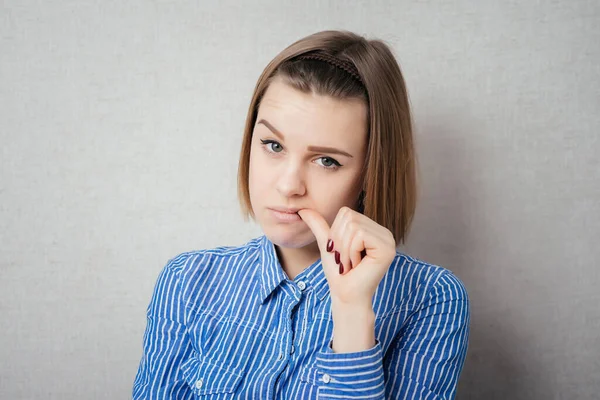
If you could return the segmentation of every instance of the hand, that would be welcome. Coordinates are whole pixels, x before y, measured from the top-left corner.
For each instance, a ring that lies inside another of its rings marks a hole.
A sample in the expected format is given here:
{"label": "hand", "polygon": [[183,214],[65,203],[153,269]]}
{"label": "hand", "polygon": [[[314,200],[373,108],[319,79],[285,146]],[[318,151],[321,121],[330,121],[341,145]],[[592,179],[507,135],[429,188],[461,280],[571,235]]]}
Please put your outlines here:
{"label": "hand", "polygon": [[341,207],[330,229],[326,220],[316,211],[309,209],[303,209],[297,212],[314,234],[321,253],[322,264],[329,285],[332,301],[338,304],[372,304],[372,299],[381,280],[387,271],[396,254],[396,243],[392,233],[386,228],[378,224],[369,218],[347,207]]}

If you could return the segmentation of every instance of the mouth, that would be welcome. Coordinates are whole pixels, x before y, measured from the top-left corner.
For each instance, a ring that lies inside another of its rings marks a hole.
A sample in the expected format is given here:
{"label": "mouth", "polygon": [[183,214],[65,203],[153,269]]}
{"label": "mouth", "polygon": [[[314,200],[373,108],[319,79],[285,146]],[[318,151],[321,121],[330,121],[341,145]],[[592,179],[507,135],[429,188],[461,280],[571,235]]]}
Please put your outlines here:
{"label": "mouth", "polygon": [[297,212],[301,209],[293,208],[289,208],[273,207],[269,209],[270,213],[272,214],[274,218],[280,222],[292,222],[301,221],[301,218]]}
{"label": "mouth", "polygon": [[274,207],[270,207],[271,210],[276,211],[282,213],[295,214],[300,210],[302,209],[298,208],[292,208]]}

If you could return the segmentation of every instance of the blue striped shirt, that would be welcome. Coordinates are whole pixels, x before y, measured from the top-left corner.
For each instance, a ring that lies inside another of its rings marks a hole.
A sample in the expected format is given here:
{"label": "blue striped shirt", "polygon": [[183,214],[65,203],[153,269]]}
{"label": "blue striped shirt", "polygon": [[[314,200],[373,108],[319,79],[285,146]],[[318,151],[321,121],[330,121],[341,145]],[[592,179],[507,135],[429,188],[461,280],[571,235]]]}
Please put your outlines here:
{"label": "blue striped shirt", "polygon": [[279,264],[274,246],[264,235],[238,247],[226,247],[183,253],[169,261],[160,274],[147,311],[147,325],[143,341],[143,353],[133,388],[133,399],[450,399],[454,397],[458,378],[465,359],[469,333],[469,311],[468,296],[462,283],[450,271],[420,261],[398,252],[389,270],[382,280],[373,299],[376,345],[365,351],[342,354],[333,352],[331,346],[333,327],[328,285],[319,259],[293,279],[289,279]]}

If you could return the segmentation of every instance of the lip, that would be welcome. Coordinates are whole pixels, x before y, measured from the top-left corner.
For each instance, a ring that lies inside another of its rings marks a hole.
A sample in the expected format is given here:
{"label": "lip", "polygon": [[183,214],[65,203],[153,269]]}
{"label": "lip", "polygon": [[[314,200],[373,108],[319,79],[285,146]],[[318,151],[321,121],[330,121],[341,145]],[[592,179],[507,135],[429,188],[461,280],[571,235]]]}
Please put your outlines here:
{"label": "lip", "polygon": [[280,212],[284,213],[288,213],[293,214],[298,212],[302,208],[294,208],[276,207],[269,207],[269,209]]}
{"label": "lip", "polygon": [[268,208],[270,212],[274,217],[278,221],[287,223],[301,221],[301,218],[297,212],[297,211],[301,209],[291,208],[272,207]]}

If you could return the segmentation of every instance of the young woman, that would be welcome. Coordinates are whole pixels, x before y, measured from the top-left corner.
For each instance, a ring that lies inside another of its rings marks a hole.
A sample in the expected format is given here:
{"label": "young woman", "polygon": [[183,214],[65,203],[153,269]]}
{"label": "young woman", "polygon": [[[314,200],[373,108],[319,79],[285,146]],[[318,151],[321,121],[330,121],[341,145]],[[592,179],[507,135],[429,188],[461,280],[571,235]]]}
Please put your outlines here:
{"label": "young woman", "polygon": [[239,164],[239,195],[243,211],[261,225],[264,235],[238,247],[225,247],[184,253],[170,260],[159,276],[148,310],[142,360],[132,389],[134,399],[453,399],[467,349],[469,318],[468,296],[461,282],[450,272],[398,252],[396,248],[406,237],[416,206],[415,160],[409,104],[401,71],[389,48],[381,41],[369,40],[349,32],[324,31],[299,40],[278,54],[260,76],[249,108]]}

